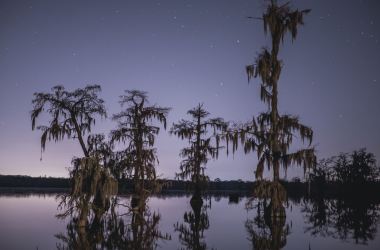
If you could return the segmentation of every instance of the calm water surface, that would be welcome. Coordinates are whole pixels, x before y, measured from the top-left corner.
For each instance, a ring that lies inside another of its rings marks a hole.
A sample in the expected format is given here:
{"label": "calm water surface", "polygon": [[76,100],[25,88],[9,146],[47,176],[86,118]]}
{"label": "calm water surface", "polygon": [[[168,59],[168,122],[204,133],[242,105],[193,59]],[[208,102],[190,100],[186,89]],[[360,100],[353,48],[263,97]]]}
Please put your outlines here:
{"label": "calm water surface", "polygon": [[[275,246],[286,249],[380,249],[379,218],[379,204],[363,205],[353,207],[346,203],[333,200],[325,201],[289,201],[286,211],[287,215],[285,226],[271,230],[261,223],[257,208],[246,209],[247,198],[234,199],[228,196],[211,196],[206,199],[197,217],[189,203],[190,196],[170,196],[150,197],[148,204],[150,212],[161,215],[156,229],[162,234],[171,236],[165,239],[156,239],[157,249],[187,249],[187,244],[198,244],[199,248],[206,249],[265,249],[266,244],[272,244],[276,241]],[[40,195],[35,194],[29,195],[1,194],[0,199],[0,249],[55,249],[66,245],[57,235],[68,235],[67,226],[71,218],[61,219],[56,218],[58,202],[54,194]],[[127,204],[130,197],[121,197],[120,202]],[[120,216],[128,223],[128,216]],[[119,209],[117,213],[122,214],[124,209]]]}

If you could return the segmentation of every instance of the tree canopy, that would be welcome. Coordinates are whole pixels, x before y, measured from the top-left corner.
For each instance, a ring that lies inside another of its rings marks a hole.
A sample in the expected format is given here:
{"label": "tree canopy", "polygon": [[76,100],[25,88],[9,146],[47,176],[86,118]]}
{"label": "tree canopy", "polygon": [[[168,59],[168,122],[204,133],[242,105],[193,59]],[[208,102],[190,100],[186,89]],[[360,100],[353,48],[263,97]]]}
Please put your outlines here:
{"label": "tree canopy", "polygon": [[303,24],[303,16],[311,11],[309,10],[291,10],[288,3],[279,6],[276,1],[272,0],[268,6],[262,17],[265,35],[269,32],[271,38],[272,46],[271,50],[264,48],[256,59],[255,63],[246,67],[249,82],[252,77],[261,79],[260,90],[260,97],[262,101],[268,105],[268,111],[260,113],[257,119],[257,123],[254,118],[252,124],[245,129],[242,133],[243,137],[249,132],[254,135],[253,139],[248,140],[246,147],[247,151],[254,148],[257,152],[259,160],[256,171],[256,178],[262,179],[265,164],[274,171],[274,180],[278,180],[279,176],[279,170],[280,164],[286,170],[288,166],[293,164],[302,165],[306,168],[312,167],[315,163],[315,159],[314,148],[303,149],[289,154],[289,148],[293,141],[293,137],[298,134],[303,143],[306,139],[310,146],[313,138],[313,132],[311,128],[300,123],[297,116],[289,115],[280,115],[278,111],[278,83],[283,65],[282,61],[278,59],[278,54],[280,47],[280,42],[283,42],[286,34],[290,33],[293,40],[295,39],[298,33],[298,26]]}
{"label": "tree canopy", "polygon": [[113,115],[112,119],[117,121],[118,125],[117,129],[111,131],[111,141],[123,143],[126,147],[119,152],[121,163],[121,171],[129,175],[133,175],[135,185],[139,185],[138,189],[144,189],[144,180],[156,180],[155,162],[158,161],[155,147],[154,149],[155,138],[160,131],[160,127],[155,125],[152,120],[162,124],[166,130],[166,119],[170,108],[162,107],[155,105],[149,105],[147,94],[146,92],[135,90],[126,90],[124,95],[121,96],[120,103],[122,107],[126,106],[126,109],[117,114]]}
{"label": "tree canopy", "polygon": [[[89,85],[84,88],[79,88],[72,91],[67,91],[64,87],[59,85],[52,88],[50,93],[39,92],[34,94],[34,99],[32,100],[33,108],[31,112],[32,130],[37,129],[42,131],[41,140],[41,151],[45,151],[46,142],[51,140],[56,141],[63,140],[65,137],[78,139],[84,154],[88,158],[89,153],[83,137],[85,134],[91,132],[92,127],[95,123],[95,116],[106,117],[106,111],[103,100],[98,95],[101,90],[100,85]],[[50,116],[50,120],[47,125],[42,125],[36,126],[36,122],[39,117],[45,110]]]}
{"label": "tree canopy", "polygon": [[[261,80],[260,89],[260,97],[263,102],[267,104],[268,110],[259,114],[257,118],[253,118],[251,122],[236,128],[227,134],[227,139],[232,139],[233,143],[233,150],[237,149],[238,135],[246,153],[253,151],[257,151],[258,161],[255,173],[256,179],[260,181],[255,187],[254,196],[261,198],[270,198],[271,202],[268,208],[272,218],[279,218],[285,216],[285,210],[281,204],[286,198],[286,192],[279,181],[280,177],[280,168],[282,167],[286,172],[288,167],[292,165],[302,165],[305,170],[314,167],[316,163],[316,157],[314,153],[314,149],[311,145],[313,137],[313,132],[311,128],[300,123],[298,117],[286,114],[281,116],[279,112],[278,95],[278,85],[283,65],[283,61],[278,58],[281,41],[283,44],[286,33],[290,33],[293,41],[298,33],[298,26],[303,25],[303,16],[311,11],[309,10],[291,10],[289,2],[281,5],[274,0],[271,0],[261,19],[263,21],[265,34],[269,33],[271,41],[271,48],[264,47],[257,57],[253,64],[246,66],[246,71],[249,83],[252,78],[258,78]],[[310,147],[293,152],[288,152],[295,136],[300,138],[302,142],[308,142]],[[263,174],[265,166],[273,171],[273,178],[271,182],[263,181]]]}
{"label": "tree canopy", "polygon": [[344,184],[362,184],[379,180],[380,176],[380,168],[377,164],[374,154],[369,152],[365,148],[361,148],[363,149],[356,150],[350,153],[340,153],[339,155],[335,156],[325,159],[320,160],[317,165],[313,172],[312,176],[313,180],[321,182],[334,181]]}
{"label": "tree canopy", "polygon": [[[186,112],[191,116],[192,120],[186,120],[182,119],[178,123],[174,123],[170,131],[170,133],[175,135],[182,139],[187,139],[190,145],[190,146],[183,149],[180,154],[181,157],[185,158],[180,165],[180,172],[175,175],[182,180],[190,177],[191,181],[196,184],[196,188],[199,188],[200,184],[208,180],[208,178],[204,173],[209,157],[213,158],[217,158],[220,147],[219,143],[220,141],[220,136],[217,132],[226,131],[228,124],[221,118],[208,118],[209,114],[204,108],[202,104],[198,104],[198,106]],[[213,133],[210,135],[208,129],[211,129]]]}

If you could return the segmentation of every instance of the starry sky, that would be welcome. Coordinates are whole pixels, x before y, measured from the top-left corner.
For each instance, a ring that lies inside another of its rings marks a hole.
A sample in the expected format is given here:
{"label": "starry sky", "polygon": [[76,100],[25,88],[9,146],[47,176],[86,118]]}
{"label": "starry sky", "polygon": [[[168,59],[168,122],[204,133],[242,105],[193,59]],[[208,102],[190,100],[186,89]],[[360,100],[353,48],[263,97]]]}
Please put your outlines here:
{"label": "starry sky", "polygon": [[[265,8],[264,0],[176,0],[116,1],[0,0],[0,174],[17,174],[37,176],[69,176],[67,171],[73,156],[82,156],[78,142],[66,140],[58,143],[49,142],[40,162],[40,132],[31,130],[30,111],[34,92],[48,91],[58,83],[70,90],[90,84],[100,84],[102,88],[101,96],[105,101],[109,117],[121,110],[118,103],[119,97],[125,89],[136,89],[148,91],[150,103],[173,108],[168,117],[169,124],[186,117],[186,111],[202,102],[213,116],[219,116],[229,121],[247,121],[267,108],[259,101],[259,81],[255,79],[248,84],[244,66],[250,64],[263,46],[269,45],[270,39],[264,36],[262,21],[246,18],[250,16],[260,17]],[[279,84],[279,108],[281,113],[299,115],[301,122],[312,127],[315,135],[313,143],[320,158],[365,147],[379,158],[380,154],[380,43],[380,0],[293,0],[292,5],[300,9],[309,8],[313,11],[307,16],[296,41],[287,38],[280,52],[284,65]],[[234,156],[222,154],[219,159],[210,161],[207,171],[210,178],[253,180],[257,154],[245,155],[239,150]],[[187,144],[162,130],[157,140],[158,155],[160,163],[156,170],[163,177],[172,179],[180,163],[179,150]],[[98,120],[94,132],[107,133],[117,125],[108,119]],[[296,167],[288,171],[288,178],[303,175],[302,168]],[[296,143],[295,148],[302,145]]]}

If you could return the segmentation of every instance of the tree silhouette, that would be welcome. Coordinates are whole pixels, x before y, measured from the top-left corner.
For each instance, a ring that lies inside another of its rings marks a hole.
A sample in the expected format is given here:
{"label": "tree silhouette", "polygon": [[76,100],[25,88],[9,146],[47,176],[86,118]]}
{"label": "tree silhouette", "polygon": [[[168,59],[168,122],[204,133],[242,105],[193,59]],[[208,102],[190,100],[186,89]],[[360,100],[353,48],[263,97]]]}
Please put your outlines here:
{"label": "tree silhouette", "polygon": [[104,212],[108,210],[110,206],[110,201],[113,196],[117,194],[118,190],[118,185],[117,181],[111,173],[110,169],[114,163],[112,148],[109,143],[104,142],[104,135],[90,135],[88,138],[89,157],[79,158],[74,158],[72,162],[73,167],[70,171],[70,185],[71,189],[69,194],[65,194],[61,195],[61,201],[58,207],[67,209],[57,217],[63,218],[79,211],[79,225],[84,226],[87,221],[86,217],[87,217],[91,209],[94,213],[95,219],[101,216]]}
{"label": "tree silhouette", "polygon": [[[65,137],[78,139],[85,157],[81,158],[74,158],[72,162],[73,167],[70,171],[70,180],[71,190],[68,195],[62,195],[59,207],[67,209],[58,217],[64,217],[78,211],[80,212],[79,218],[78,222],[80,226],[85,226],[90,210],[94,211],[95,217],[108,209],[110,196],[117,193],[117,183],[106,168],[108,167],[112,153],[111,147],[105,143],[103,135],[91,135],[87,137],[87,145],[85,139],[85,134],[91,132],[92,127],[95,123],[95,116],[106,117],[106,113],[103,100],[97,95],[101,90],[100,85],[89,85],[82,89],[79,88],[71,92],[66,90],[63,86],[56,86],[52,88],[52,93],[35,93],[32,102],[34,106],[31,112],[32,126],[33,131],[36,128],[42,131],[41,142],[41,152],[45,150],[46,142],[52,140],[56,141],[63,140]],[[41,125],[36,127],[36,121],[45,110],[52,117],[48,125]]]}
{"label": "tree silhouette", "polygon": [[[244,147],[246,153],[255,150],[257,151],[259,161],[255,173],[257,179],[262,181],[265,164],[273,170],[273,182],[264,182],[256,187],[256,194],[260,196],[267,194],[271,196],[270,212],[272,217],[285,216],[285,212],[282,203],[285,199],[286,192],[279,182],[280,174],[279,176],[280,166],[286,170],[292,164],[303,165],[305,169],[312,167],[315,163],[315,159],[314,148],[309,148],[303,149],[289,154],[289,148],[292,143],[294,135],[298,134],[302,141],[307,141],[311,144],[313,136],[313,132],[311,128],[301,124],[296,116],[288,115],[280,115],[278,111],[278,83],[283,63],[278,57],[281,42],[283,42],[286,34],[290,33],[293,41],[296,38],[299,25],[303,25],[303,16],[311,11],[309,10],[291,10],[288,2],[282,5],[278,5],[276,0],[272,0],[268,6],[262,18],[264,25],[264,29],[265,33],[269,32],[272,44],[271,50],[265,48],[261,51],[256,59],[255,63],[246,67],[246,71],[248,76],[248,81],[258,77],[261,79],[260,94],[261,100],[268,105],[268,111],[260,113],[256,121],[254,120],[239,131]],[[238,143],[237,139],[234,139],[234,144]]]}
{"label": "tree silhouette", "polygon": [[156,180],[155,162],[157,161],[156,149],[154,148],[155,138],[159,132],[160,128],[154,125],[152,121],[155,120],[162,124],[166,130],[166,118],[170,108],[159,107],[155,105],[147,106],[148,102],[147,93],[142,91],[134,90],[127,90],[125,95],[121,96],[120,103],[122,107],[127,106],[125,110],[113,116],[113,120],[118,121],[118,128],[111,132],[111,141],[124,143],[126,147],[122,152],[121,158],[123,163],[120,167],[124,168],[120,171],[133,175],[135,193],[138,194],[141,201],[145,199],[149,193],[145,186],[145,180],[153,181]]}
{"label": "tree silhouette", "polygon": [[[86,146],[84,137],[86,133],[91,132],[92,125],[95,125],[95,115],[99,115],[101,117],[106,117],[106,111],[102,99],[97,96],[101,89],[100,85],[89,85],[82,89],[79,88],[71,92],[65,90],[64,86],[56,86],[52,88],[52,93],[35,93],[32,102],[34,106],[31,112],[32,126],[32,131],[36,128],[42,131],[41,142],[41,151],[45,150],[46,141],[52,140],[57,141],[64,139],[65,137],[78,139],[85,157],[89,157],[88,149]],[[45,110],[52,117],[48,125],[41,125],[36,127],[36,120]]]}
{"label": "tree silhouette", "polygon": [[[220,147],[219,144],[220,138],[217,132],[226,130],[228,124],[221,118],[207,118],[210,114],[204,109],[202,103],[187,112],[192,118],[192,120],[180,120],[178,123],[174,123],[169,133],[175,135],[182,139],[188,139],[190,146],[183,149],[180,154],[181,157],[185,158],[181,163],[180,168],[180,172],[176,174],[176,177],[182,179],[190,178],[194,185],[195,190],[194,197],[200,198],[202,186],[208,181],[208,177],[204,174],[209,157],[217,158]],[[211,136],[207,134],[209,128],[213,129],[213,133]],[[213,138],[215,141],[215,145],[213,145]]]}
{"label": "tree silhouette", "polygon": [[334,181],[341,184],[347,184],[352,186],[352,187],[360,185],[372,183],[379,179],[380,175],[380,167],[376,163],[375,157],[373,153],[367,152],[365,148],[361,148],[363,149],[356,150],[350,153],[340,153],[339,155],[335,156],[325,159],[321,159],[318,163],[311,176],[313,181],[320,183],[330,182]]}
{"label": "tree silhouette", "polygon": [[376,160],[373,154],[366,152],[366,149],[361,149],[357,151],[353,151],[351,154],[341,154],[335,159],[333,167],[334,171],[335,171],[337,180],[342,183],[347,184],[362,184],[376,181],[380,175],[379,167],[376,164]]}

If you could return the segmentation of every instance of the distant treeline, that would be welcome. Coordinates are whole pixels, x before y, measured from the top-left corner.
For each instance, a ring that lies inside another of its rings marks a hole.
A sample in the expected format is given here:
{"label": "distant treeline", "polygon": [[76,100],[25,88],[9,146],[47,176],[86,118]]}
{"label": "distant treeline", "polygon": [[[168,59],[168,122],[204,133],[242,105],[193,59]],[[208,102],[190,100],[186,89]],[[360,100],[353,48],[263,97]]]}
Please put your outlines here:
{"label": "distant treeline", "polygon": [[[302,182],[298,179],[294,179],[293,181],[281,181],[288,193],[289,197],[320,196],[326,197],[359,196],[365,194],[366,197],[371,196],[379,196],[380,190],[380,181],[369,182],[358,185],[343,184],[338,182],[327,182],[313,181],[309,183],[307,182]],[[16,175],[0,175],[0,188],[23,188],[23,190],[28,191],[38,188],[44,188],[55,189],[60,188],[69,190],[70,182],[68,178],[46,177],[35,177]],[[230,180],[226,181],[220,180],[208,182],[206,190],[209,192],[218,191],[228,191],[237,192],[249,196],[254,188],[255,182],[236,180]],[[158,180],[162,184],[162,189],[163,193],[170,192],[183,192],[190,191],[192,183],[190,181],[172,180]],[[119,193],[126,193],[134,189],[132,180],[123,179],[119,181]]]}
{"label": "distant treeline", "polygon": [[68,178],[46,177],[34,177],[22,175],[0,175],[0,187],[12,187],[35,188],[69,188],[69,180]]}
{"label": "distant treeline", "polygon": [[[0,175],[0,187],[12,187],[35,188],[70,188],[70,182],[69,178],[45,177],[35,177],[19,175]],[[214,190],[250,190],[253,186],[253,182],[246,182],[239,180],[234,180],[230,181],[210,181],[207,186],[207,189]],[[190,189],[192,184],[190,181],[172,180],[158,180],[162,185],[162,190],[183,190],[185,191]],[[133,181],[128,179],[120,179],[119,182],[119,191],[127,191],[133,189]]]}

